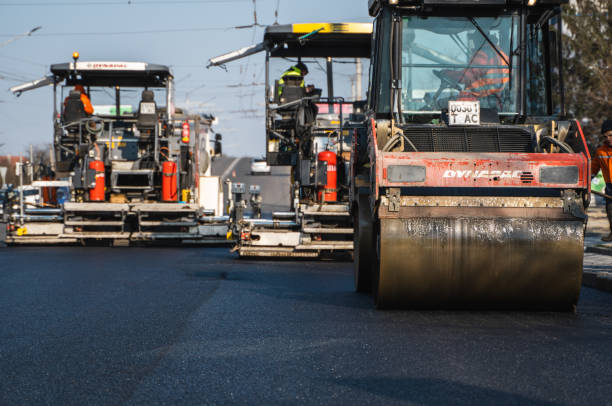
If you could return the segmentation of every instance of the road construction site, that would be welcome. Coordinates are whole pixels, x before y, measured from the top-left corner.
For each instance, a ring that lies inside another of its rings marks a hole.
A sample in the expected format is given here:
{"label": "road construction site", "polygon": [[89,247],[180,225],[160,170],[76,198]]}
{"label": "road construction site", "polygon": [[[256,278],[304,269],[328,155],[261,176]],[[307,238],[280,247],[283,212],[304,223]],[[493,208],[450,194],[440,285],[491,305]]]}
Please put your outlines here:
{"label": "road construction site", "polygon": [[[351,262],[237,259],[224,248],[138,248],[20,247],[2,252],[0,302],[7,311],[1,313],[0,362],[0,404],[258,404],[281,403],[324,404],[442,404],[451,399],[454,404],[515,404],[562,405],[607,404],[612,394],[609,379],[612,333],[612,294],[583,286],[576,313],[456,311],[375,311],[368,296],[353,293]],[[612,266],[612,257],[586,253],[585,270]]]}
{"label": "road construction site", "polygon": [[[375,311],[368,296],[354,293],[351,262],[338,261],[239,259],[225,247],[129,247],[15,247],[3,250],[0,271],[0,300],[3,309],[14,309],[1,315],[2,335],[0,339],[0,404],[183,404],[272,403],[345,404],[349,402],[369,404],[437,404],[452,398],[455,404],[516,404],[561,405],[606,404],[612,393],[607,374],[612,357],[608,344],[612,341],[612,293],[583,286],[576,313],[456,311]],[[220,176],[231,165],[228,177],[248,184],[260,184],[264,193],[264,213],[287,208],[271,198],[290,186],[289,177],[284,168],[273,169],[271,176],[250,176],[250,159],[223,158],[213,163],[213,173]],[[602,272],[612,268],[612,256],[585,252],[584,272]],[[601,220],[591,223],[594,233],[603,225]],[[601,234],[591,234],[596,245]]]}
{"label": "road construction site", "polygon": [[[2,189],[0,301],[9,311],[0,315],[0,325],[6,326],[0,339],[0,403],[151,404],[300,403],[325,404],[607,404],[612,394],[607,371],[612,357],[612,245],[600,241],[607,228],[605,210],[591,188],[591,151],[579,120],[567,113],[563,90],[561,1],[483,0],[458,2],[442,0],[369,0],[370,23],[343,22],[275,24],[264,27],[262,41],[209,59],[207,68],[225,68],[234,61],[258,55],[264,62],[264,157],[235,157],[223,146],[214,115],[185,111],[174,103],[175,81],[170,65],[115,61],[82,61],[77,51],[69,62],[50,65],[48,76],[10,88],[14,95],[53,86],[51,163],[35,173],[33,160],[18,163],[19,185]],[[361,79],[364,61],[370,64],[367,98],[355,81],[352,98],[336,91],[347,77],[333,73],[340,65],[351,65]],[[317,66],[326,81],[317,86],[307,82],[308,66]],[[106,105],[91,106],[92,95],[109,98]],[[277,78],[275,71],[288,62],[292,65]]]}

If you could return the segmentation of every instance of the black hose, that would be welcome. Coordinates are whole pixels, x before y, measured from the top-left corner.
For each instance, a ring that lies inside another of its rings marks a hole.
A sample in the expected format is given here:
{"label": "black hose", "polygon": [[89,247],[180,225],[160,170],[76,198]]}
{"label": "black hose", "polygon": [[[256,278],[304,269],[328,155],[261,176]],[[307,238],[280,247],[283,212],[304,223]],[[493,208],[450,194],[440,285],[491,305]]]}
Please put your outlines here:
{"label": "black hose", "polygon": [[556,139],[550,136],[544,136],[543,139],[552,143],[556,145],[567,152],[568,153],[574,153],[573,149],[570,146],[564,142]]}
{"label": "black hose", "polygon": [[394,136],[387,142],[383,148],[383,152],[388,152],[388,148],[391,146],[395,145],[396,142],[402,137],[405,139],[412,148],[414,152],[419,152],[415,145],[412,143],[410,139],[403,134],[402,135],[401,133]]}

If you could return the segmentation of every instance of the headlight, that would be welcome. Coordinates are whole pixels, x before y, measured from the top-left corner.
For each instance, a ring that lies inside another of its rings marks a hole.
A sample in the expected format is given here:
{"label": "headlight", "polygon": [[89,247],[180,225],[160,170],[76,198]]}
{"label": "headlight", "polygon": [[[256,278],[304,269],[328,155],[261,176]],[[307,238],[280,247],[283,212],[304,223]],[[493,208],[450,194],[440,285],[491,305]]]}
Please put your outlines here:
{"label": "headlight", "polygon": [[579,177],[579,171],[577,166],[549,166],[540,168],[540,183],[565,184],[574,184],[578,183]]}

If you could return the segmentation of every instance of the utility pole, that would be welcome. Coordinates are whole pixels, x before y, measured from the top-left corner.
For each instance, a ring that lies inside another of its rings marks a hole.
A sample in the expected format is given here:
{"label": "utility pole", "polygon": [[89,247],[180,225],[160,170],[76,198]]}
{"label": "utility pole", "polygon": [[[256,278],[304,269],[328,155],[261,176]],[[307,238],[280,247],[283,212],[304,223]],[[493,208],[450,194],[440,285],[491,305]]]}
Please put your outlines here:
{"label": "utility pole", "polygon": [[24,222],[24,206],[23,173],[23,158],[20,154],[18,166],[17,164],[16,166],[18,167],[19,183],[20,208],[20,222],[22,226]]}
{"label": "utility pole", "polygon": [[54,172],[56,171],[56,167],[55,156],[53,146],[50,146],[49,151],[49,158],[51,170]]}
{"label": "utility pole", "polygon": [[362,62],[360,58],[356,58],[356,90],[356,96],[355,100],[361,100],[362,98]]}
{"label": "utility pole", "polygon": [[30,146],[29,150],[30,156],[29,171],[30,179],[30,184],[32,184],[34,180],[34,166],[33,147],[31,143]]}
{"label": "utility pole", "polygon": [[333,60],[331,57],[327,57],[327,81],[328,93],[328,97],[331,104],[333,97],[334,99],[333,78]]}

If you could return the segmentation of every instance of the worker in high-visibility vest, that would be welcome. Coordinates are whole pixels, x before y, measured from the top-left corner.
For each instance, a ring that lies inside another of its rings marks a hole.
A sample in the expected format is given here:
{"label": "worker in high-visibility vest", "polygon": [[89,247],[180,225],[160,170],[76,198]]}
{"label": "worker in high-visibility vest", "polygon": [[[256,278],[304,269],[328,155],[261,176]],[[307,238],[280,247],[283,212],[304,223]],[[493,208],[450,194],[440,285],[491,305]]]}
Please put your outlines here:
{"label": "worker in high-visibility vest", "polygon": [[[509,69],[503,59],[493,50],[488,51],[479,50],[473,59],[472,64],[477,65],[484,65],[497,66],[490,68],[475,68],[467,70],[462,82],[467,83],[464,91],[477,98],[482,98],[493,95],[499,96],[502,92],[509,81]],[[501,51],[502,55],[508,60],[507,55]],[[506,68],[498,68],[503,65],[506,65]]]}
{"label": "worker in high-visibility vest", "polygon": [[300,84],[300,87],[304,88],[305,86],[303,78],[308,74],[308,69],[306,65],[300,61],[296,65],[292,66],[282,74],[280,79],[278,83],[279,83],[278,91],[280,96],[283,90],[285,82],[285,78],[292,76],[301,76],[302,80]]}
{"label": "worker in high-visibility vest", "polygon": [[[79,84],[76,84],[73,90],[79,92],[80,94],[80,99],[83,104],[83,106],[85,113],[89,116],[93,114],[94,110],[94,109],[88,96],[87,95],[83,86]],[[65,107],[68,101],[69,97],[66,97],[64,101],[64,107]]]}
{"label": "worker in high-visibility vest", "polygon": [[[468,64],[468,68],[461,70],[443,70],[442,73],[456,82],[464,85],[464,89],[459,96],[461,98],[470,98],[482,99],[491,96],[496,96],[498,108],[502,105],[502,92],[510,81],[509,58],[498,46],[496,51],[483,37],[480,33],[472,34],[468,37],[468,46],[473,52]],[[498,42],[495,35],[488,36],[495,42]]]}
{"label": "worker in high-visibility vest", "polygon": [[[612,196],[612,120],[605,120],[602,125],[601,132],[604,138],[603,145],[597,149],[591,163],[591,175],[594,176],[601,170],[606,185],[605,192],[606,195]],[[607,242],[612,241],[612,199],[606,199],[606,211],[610,227],[610,234],[601,238],[602,240]]]}

